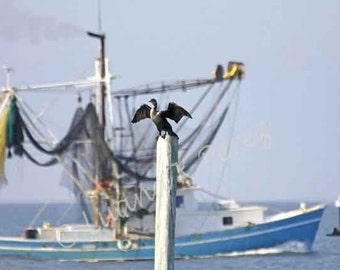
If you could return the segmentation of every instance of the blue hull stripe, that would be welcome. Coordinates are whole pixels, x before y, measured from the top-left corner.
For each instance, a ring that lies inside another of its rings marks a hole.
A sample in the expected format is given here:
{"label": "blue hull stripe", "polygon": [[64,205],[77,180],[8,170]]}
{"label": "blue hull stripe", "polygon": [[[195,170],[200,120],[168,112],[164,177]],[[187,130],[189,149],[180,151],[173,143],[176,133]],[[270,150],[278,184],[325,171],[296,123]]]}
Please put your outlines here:
{"label": "blue hull stripe", "polygon": [[[204,233],[187,236],[177,237],[175,243],[175,258],[212,256],[235,251],[242,251],[277,246],[286,242],[296,241],[304,243],[307,248],[311,248],[323,213],[323,208],[313,211],[289,218],[251,226],[226,230],[218,232]],[[133,246],[131,249],[123,251],[117,247],[117,241],[100,242],[96,241],[90,242],[86,241],[74,243],[73,247],[68,248],[62,246],[56,242],[33,240],[6,237],[0,238],[0,256],[19,256],[27,258],[55,260],[142,260],[153,259],[154,253],[154,239],[144,239],[132,240]],[[66,246],[71,243],[64,243]]]}
{"label": "blue hull stripe", "polygon": [[[251,233],[245,233],[245,234],[228,237],[202,241],[197,241],[194,243],[198,244],[205,243],[209,243],[223,241],[236,239],[240,239],[253,236],[257,236],[288,229],[306,225],[314,223],[319,223],[320,221],[320,219],[316,219],[291,225],[271,229],[257,232]],[[176,244],[176,246],[181,246],[192,245],[189,243],[179,243],[181,244]]]}

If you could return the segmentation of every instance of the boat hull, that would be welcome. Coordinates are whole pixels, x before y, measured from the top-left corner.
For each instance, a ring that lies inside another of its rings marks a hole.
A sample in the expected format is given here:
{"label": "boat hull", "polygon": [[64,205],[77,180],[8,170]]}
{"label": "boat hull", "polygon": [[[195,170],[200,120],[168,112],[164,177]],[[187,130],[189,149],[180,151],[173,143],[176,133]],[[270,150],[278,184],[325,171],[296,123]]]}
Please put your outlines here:
{"label": "boat hull", "polygon": [[[289,242],[301,242],[309,251],[312,247],[324,208],[318,208],[318,209],[291,217],[269,222],[216,232],[177,237],[175,241],[175,258],[183,258],[212,256],[229,253],[273,247]],[[31,239],[8,237],[0,237],[0,256],[11,256],[45,260],[61,260],[94,261],[111,260],[115,261],[134,260],[152,260],[154,257],[154,239],[138,239],[123,241],[76,241],[63,243],[59,241],[44,241],[37,239]]]}

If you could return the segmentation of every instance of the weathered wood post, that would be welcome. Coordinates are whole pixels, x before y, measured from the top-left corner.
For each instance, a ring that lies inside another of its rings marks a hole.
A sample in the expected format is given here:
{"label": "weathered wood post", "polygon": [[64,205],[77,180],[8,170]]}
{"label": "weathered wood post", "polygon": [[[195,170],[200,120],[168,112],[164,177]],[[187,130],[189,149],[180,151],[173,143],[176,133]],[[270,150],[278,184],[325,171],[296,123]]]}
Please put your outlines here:
{"label": "weathered wood post", "polygon": [[157,142],[156,171],[156,210],[155,233],[155,253],[154,270],[170,270],[174,269],[174,238],[175,228],[176,206],[177,167],[178,155],[178,139],[167,134],[164,139],[160,136]]}

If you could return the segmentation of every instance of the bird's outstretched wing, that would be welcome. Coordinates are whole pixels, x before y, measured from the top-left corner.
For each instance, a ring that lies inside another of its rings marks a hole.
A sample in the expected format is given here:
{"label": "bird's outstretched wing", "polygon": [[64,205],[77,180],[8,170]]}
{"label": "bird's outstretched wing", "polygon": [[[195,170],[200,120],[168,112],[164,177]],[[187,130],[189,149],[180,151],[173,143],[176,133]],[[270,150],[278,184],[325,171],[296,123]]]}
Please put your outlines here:
{"label": "bird's outstretched wing", "polygon": [[167,110],[161,112],[162,116],[166,117],[173,120],[177,123],[180,121],[183,116],[188,116],[186,117],[192,118],[192,117],[189,112],[188,112],[182,107],[173,102],[169,103]]}
{"label": "bird's outstretched wing", "polygon": [[151,107],[145,104],[141,106],[136,112],[131,122],[134,123],[135,123],[146,118],[150,118],[150,113]]}

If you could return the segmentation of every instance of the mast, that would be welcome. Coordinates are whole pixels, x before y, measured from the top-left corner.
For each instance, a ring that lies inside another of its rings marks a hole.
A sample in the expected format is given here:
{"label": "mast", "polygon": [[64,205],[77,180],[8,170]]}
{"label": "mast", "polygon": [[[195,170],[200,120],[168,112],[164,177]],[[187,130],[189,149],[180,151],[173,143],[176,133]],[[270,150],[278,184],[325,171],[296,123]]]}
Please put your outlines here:
{"label": "mast", "polygon": [[105,92],[106,88],[104,80],[106,76],[105,54],[105,34],[100,34],[91,32],[87,32],[87,34],[91,37],[96,38],[100,40],[100,59],[99,57],[100,65],[100,76],[101,80],[99,89],[96,93],[96,106],[97,112],[99,119],[100,124],[101,124],[104,132],[105,128]]}
{"label": "mast", "polygon": [[[106,89],[104,80],[106,75],[105,62],[105,34],[100,34],[91,32],[87,32],[88,36],[99,39],[100,43],[100,55],[99,59],[100,71],[100,80],[101,78],[100,84],[96,92],[96,109],[99,121],[101,125],[103,137],[105,137],[105,91]],[[102,225],[101,219],[100,217],[101,213],[100,208],[101,210],[101,200],[100,196],[98,192],[94,192],[92,197],[93,219],[93,223],[96,225]],[[97,186],[100,179],[98,179],[98,164],[96,164],[97,169],[96,170],[95,183],[93,186],[93,190],[96,191]],[[95,154],[98,155],[98,153]],[[98,160],[98,158],[95,159]]]}
{"label": "mast", "polygon": [[[108,70],[108,63],[105,57],[105,34],[101,34],[90,32],[86,33],[91,37],[99,39],[100,43],[99,71],[100,79],[100,84],[96,92],[96,109],[98,117],[100,123],[102,128],[103,140],[105,140],[105,129],[106,125],[105,110],[106,110],[105,105],[106,91],[110,91],[109,85],[106,85],[111,78],[112,78]],[[120,185],[118,178],[118,171],[117,167],[115,163],[113,163],[112,173],[116,194],[115,203],[112,205],[110,200],[108,207],[110,209],[111,213],[108,213],[111,215],[112,210],[120,216],[119,202],[121,198]],[[101,217],[101,197],[99,193],[94,192],[94,196],[92,197],[93,219],[93,223],[96,225],[102,226]],[[119,218],[115,219],[114,232],[114,237],[119,237],[122,232],[122,225]],[[103,179],[98,179],[98,173],[95,178],[94,190],[96,190],[98,182]],[[110,108],[110,102],[109,105]]]}

